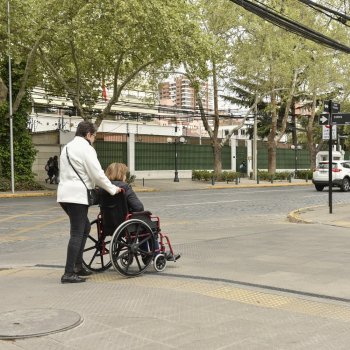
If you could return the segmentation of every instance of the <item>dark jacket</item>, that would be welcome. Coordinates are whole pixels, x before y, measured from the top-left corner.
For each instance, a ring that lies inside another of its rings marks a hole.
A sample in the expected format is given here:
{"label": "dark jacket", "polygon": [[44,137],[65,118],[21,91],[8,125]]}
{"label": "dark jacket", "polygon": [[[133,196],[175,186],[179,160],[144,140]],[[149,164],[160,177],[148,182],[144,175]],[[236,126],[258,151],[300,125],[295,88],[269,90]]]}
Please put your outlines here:
{"label": "dark jacket", "polygon": [[127,208],[125,207],[125,203],[121,202],[120,196],[112,196],[106,191],[102,189],[99,190],[99,198],[101,209],[102,219],[104,230],[105,235],[112,235],[114,231],[125,219],[126,214],[129,212],[137,212],[144,211],[144,206],[130,186],[126,183],[121,181],[112,181],[113,184],[124,189]]}

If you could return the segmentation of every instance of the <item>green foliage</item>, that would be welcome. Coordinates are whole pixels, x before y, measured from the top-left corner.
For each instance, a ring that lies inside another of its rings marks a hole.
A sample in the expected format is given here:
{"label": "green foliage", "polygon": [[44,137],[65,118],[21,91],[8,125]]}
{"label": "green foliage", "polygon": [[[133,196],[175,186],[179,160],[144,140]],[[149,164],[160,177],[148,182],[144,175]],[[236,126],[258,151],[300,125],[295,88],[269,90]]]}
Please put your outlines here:
{"label": "green foliage", "polygon": [[[15,181],[33,182],[34,176],[32,172],[32,165],[35,159],[36,151],[32,143],[31,137],[27,128],[28,117],[31,106],[28,94],[26,94],[16,112],[13,116],[13,140],[14,162],[14,167]],[[8,115],[9,106],[7,101],[0,104],[0,176],[9,179],[11,175],[10,142],[10,119]],[[12,73],[13,85],[13,96],[16,96],[18,91],[23,65],[15,65]],[[0,74],[3,78],[5,85],[8,82],[7,63],[0,61]]]}
{"label": "green foliage", "polygon": [[271,181],[271,177],[274,180],[288,180],[291,175],[291,172],[287,171],[279,172],[274,173],[276,174],[272,174],[267,171],[259,171],[258,174],[260,180],[267,181]]}
{"label": "green foliage", "polygon": [[134,184],[135,178],[136,180],[136,175],[131,175],[129,171],[128,171],[126,175],[126,181],[130,186],[133,182]]}
{"label": "green foliage", "polygon": [[298,170],[295,175],[295,178],[301,179],[305,179],[306,181],[306,179],[311,180],[312,178],[313,171],[309,169],[310,170]]}
{"label": "green foliage", "polygon": [[[18,180],[16,181],[15,182],[15,189],[18,191],[25,191],[40,190],[44,190],[45,188],[34,180]],[[11,182],[9,178],[1,177],[0,178],[0,192],[7,192],[11,190]]]}
{"label": "green foliage", "polygon": [[[202,181],[200,180],[206,181],[210,181],[214,177],[214,173],[213,171],[205,170],[192,170],[192,179],[195,180]],[[238,176],[239,178],[239,174],[238,172],[228,171],[224,171],[222,172],[216,176],[214,180],[220,182],[234,181]]]}

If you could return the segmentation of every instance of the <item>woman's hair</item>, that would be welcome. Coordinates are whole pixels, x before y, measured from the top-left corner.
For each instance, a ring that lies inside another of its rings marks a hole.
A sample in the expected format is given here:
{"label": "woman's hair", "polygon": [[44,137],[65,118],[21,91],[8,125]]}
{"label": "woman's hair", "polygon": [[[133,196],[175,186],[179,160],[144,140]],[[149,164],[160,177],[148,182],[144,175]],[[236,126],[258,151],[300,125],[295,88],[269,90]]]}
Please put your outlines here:
{"label": "woman's hair", "polygon": [[119,181],[124,181],[124,179],[128,171],[128,170],[127,166],[123,163],[111,163],[107,168],[105,172],[106,176],[112,181],[118,180]]}
{"label": "woman's hair", "polygon": [[76,136],[86,137],[86,136],[88,133],[93,134],[95,134],[97,130],[96,129],[95,125],[92,123],[87,121],[83,121],[78,124],[77,129],[75,135]]}

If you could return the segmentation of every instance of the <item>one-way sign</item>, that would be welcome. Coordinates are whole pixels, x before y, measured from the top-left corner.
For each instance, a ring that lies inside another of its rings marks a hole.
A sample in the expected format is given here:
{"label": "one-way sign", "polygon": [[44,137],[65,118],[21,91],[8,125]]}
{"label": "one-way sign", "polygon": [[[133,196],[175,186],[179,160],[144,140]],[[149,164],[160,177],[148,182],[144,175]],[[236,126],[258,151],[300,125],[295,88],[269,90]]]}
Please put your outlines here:
{"label": "one-way sign", "polygon": [[[331,101],[332,109],[332,113],[336,113],[340,112],[340,103]],[[330,101],[324,101],[324,112],[330,113],[329,112],[329,103]]]}
{"label": "one-way sign", "polygon": [[332,114],[332,124],[335,125],[350,125],[350,113],[336,113]]}
{"label": "one-way sign", "polygon": [[321,113],[319,119],[319,125],[329,125],[329,113]]}

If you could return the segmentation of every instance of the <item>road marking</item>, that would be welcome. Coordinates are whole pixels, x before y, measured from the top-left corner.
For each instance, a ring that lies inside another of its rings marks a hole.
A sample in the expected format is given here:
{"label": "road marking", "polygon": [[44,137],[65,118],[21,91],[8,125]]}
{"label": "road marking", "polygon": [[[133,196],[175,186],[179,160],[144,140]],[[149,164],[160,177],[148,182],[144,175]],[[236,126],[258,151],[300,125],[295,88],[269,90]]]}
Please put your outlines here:
{"label": "road marking", "polygon": [[[14,237],[20,234],[32,231],[35,231],[44,227],[49,226],[56,223],[66,220],[66,217],[63,217],[53,220],[40,224],[33,226],[28,227],[21,229],[12,231],[11,233],[7,233],[6,236],[7,237],[2,237],[2,242],[12,242],[14,239]],[[22,237],[20,238],[18,237],[14,240],[22,240],[22,238],[26,239],[26,240],[30,238],[28,237],[26,238]]]}
{"label": "road marking", "polygon": [[11,215],[6,217],[2,219],[0,219],[0,222],[3,222],[18,218],[23,217],[31,216],[37,214],[42,213],[46,211],[50,211],[54,209],[57,210],[57,208],[56,206],[43,210],[43,209],[36,211],[28,212],[21,214]]}

